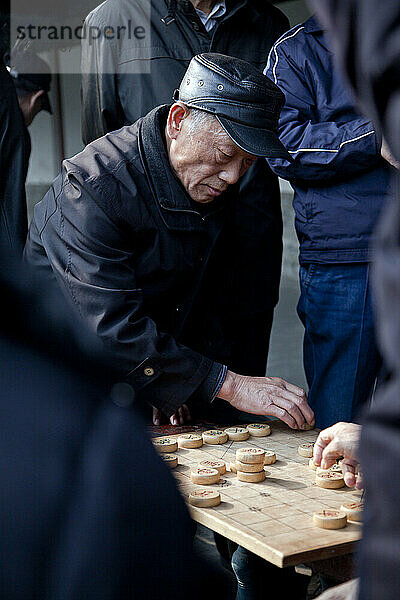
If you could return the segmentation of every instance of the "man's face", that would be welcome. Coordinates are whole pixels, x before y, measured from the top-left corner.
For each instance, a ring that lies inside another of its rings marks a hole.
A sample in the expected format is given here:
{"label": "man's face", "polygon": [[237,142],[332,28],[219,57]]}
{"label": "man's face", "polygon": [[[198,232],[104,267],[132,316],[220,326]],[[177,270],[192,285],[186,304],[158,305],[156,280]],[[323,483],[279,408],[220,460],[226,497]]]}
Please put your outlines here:
{"label": "man's face", "polygon": [[[240,178],[257,159],[254,155],[247,153],[235,144],[215,118],[197,130],[190,132],[190,115],[176,121],[177,131],[173,131],[173,138],[168,142],[170,163],[176,175],[194,202],[209,203],[219,196]],[[167,141],[169,133],[170,121],[167,126]]]}

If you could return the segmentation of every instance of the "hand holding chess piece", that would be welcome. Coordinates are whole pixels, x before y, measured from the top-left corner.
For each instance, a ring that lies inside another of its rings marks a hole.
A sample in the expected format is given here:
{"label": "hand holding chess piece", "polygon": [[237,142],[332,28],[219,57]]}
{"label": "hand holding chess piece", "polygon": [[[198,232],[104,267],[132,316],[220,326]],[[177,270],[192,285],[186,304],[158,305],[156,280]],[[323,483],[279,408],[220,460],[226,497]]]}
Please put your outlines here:
{"label": "hand holding chess piece", "polygon": [[341,464],[345,483],[348,487],[355,487],[358,489],[363,489],[362,476],[359,470],[358,448],[361,429],[359,424],[340,422],[322,431],[321,431],[314,446],[313,459],[314,464],[318,467],[320,466],[324,469],[328,469],[340,458],[342,458]]}

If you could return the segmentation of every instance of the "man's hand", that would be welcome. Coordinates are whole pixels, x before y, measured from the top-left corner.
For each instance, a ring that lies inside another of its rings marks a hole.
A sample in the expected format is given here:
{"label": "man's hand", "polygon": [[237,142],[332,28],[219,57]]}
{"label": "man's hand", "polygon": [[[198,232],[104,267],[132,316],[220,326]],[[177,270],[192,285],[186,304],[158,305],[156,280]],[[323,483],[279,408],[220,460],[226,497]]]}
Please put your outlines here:
{"label": "man's hand", "polygon": [[400,164],[392,154],[387,143],[385,139],[382,140],[381,151],[381,156],[393,167],[398,170],[400,169]]}
{"label": "man's hand", "polygon": [[[189,409],[186,404],[183,404],[174,414],[170,416],[169,420],[172,425],[183,425],[191,421],[191,417]],[[153,408],[153,425],[160,425],[162,421],[163,417],[162,411],[154,407]]]}
{"label": "man's hand", "polygon": [[358,590],[359,578],[355,579],[352,579],[342,584],[328,589],[316,598],[316,600],[356,600],[358,595]]}
{"label": "man's hand", "polygon": [[239,375],[229,371],[217,397],[224,399],[239,410],[253,414],[274,416],[280,419],[294,429],[302,429],[307,423],[312,426],[315,424],[314,414],[307,401],[306,393],[300,388],[276,377],[251,377]]}
{"label": "man's hand", "polygon": [[342,466],[345,482],[347,486],[352,487],[356,485],[357,489],[362,489],[363,486],[361,473],[357,478],[359,464],[358,457],[358,450],[361,427],[359,424],[340,422],[324,430],[320,433],[314,446],[313,460],[315,465],[320,466],[324,469],[328,469],[335,463],[338,458],[343,457]]}

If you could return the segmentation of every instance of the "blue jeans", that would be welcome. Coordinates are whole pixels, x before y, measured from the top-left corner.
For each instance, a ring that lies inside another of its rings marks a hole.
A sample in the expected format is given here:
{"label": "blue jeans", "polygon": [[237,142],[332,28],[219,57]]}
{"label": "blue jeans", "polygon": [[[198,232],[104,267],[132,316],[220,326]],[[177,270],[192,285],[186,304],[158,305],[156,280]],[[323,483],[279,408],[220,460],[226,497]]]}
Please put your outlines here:
{"label": "blue jeans", "polygon": [[313,264],[300,266],[300,283],[301,293],[297,308],[298,314],[305,328],[303,351],[304,368],[309,389],[309,402],[316,415],[316,427],[325,428],[339,421],[358,421],[362,409],[370,400],[376,378],[381,365],[381,360],[376,346],[374,326],[374,318],[369,285],[369,265],[365,263],[337,264]]}
{"label": "blue jeans", "polygon": [[236,600],[265,600],[268,596],[275,598],[305,600],[307,595],[307,589],[309,581],[308,577],[296,573],[293,567],[280,568],[275,566],[264,560],[239,545],[231,556],[231,565],[237,579],[237,591]]}

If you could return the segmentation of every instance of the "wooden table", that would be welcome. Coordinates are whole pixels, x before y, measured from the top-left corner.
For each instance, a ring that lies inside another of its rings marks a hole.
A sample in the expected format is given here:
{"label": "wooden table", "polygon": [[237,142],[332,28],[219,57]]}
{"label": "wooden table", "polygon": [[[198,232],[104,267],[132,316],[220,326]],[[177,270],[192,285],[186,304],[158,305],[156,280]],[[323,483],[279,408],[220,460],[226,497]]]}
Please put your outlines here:
{"label": "wooden table", "polygon": [[192,518],[212,530],[221,534],[275,565],[282,567],[291,566],[334,557],[354,552],[356,542],[361,538],[361,524],[350,523],[342,530],[323,530],[313,525],[312,518],[313,513],[322,509],[334,508],[338,509],[343,502],[359,501],[360,493],[348,488],[336,490],[321,489],[315,485],[315,472],[308,465],[309,459],[300,456],[296,450],[301,443],[316,441],[318,430],[303,432],[291,430],[281,421],[271,421],[271,435],[263,438],[251,437],[245,442],[228,442],[219,446],[205,445],[198,449],[177,449],[179,464],[173,471],[182,494],[187,498],[190,490],[198,487],[190,481],[190,470],[202,460],[216,458],[226,461],[228,467],[234,461],[237,448],[251,446],[276,451],[277,461],[274,465],[266,466],[267,475],[266,480],[260,483],[241,483],[233,472],[228,471],[216,485],[206,487],[220,491],[222,502],[218,507],[203,509],[189,506]]}

